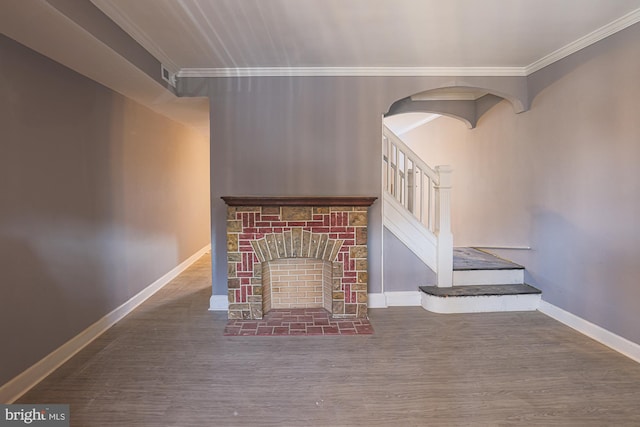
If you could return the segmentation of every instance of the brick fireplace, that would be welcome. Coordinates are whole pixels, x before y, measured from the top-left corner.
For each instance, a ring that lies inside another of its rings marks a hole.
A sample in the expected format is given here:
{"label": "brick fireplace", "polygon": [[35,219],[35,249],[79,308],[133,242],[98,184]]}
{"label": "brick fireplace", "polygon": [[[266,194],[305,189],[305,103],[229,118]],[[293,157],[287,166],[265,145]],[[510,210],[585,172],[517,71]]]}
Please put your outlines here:
{"label": "brick fireplace", "polygon": [[[264,283],[265,270],[269,281],[274,271],[281,271],[282,265],[292,264],[294,270],[303,268],[299,262],[320,266],[323,285],[313,291],[309,283],[301,284],[306,280],[313,282],[311,271],[300,274],[304,281],[290,271],[285,275],[288,279],[287,300],[301,308],[310,302],[310,294],[322,301],[318,306],[326,308],[334,318],[366,318],[368,289],[367,237],[368,207],[375,201],[374,197],[221,197],[227,205],[227,243],[229,319],[262,319],[264,313],[270,309],[272,291],[270,282]],[[307,295],[290,295],[293,289],[303,290]],[[285,285],[277,284],[279,290]]]}

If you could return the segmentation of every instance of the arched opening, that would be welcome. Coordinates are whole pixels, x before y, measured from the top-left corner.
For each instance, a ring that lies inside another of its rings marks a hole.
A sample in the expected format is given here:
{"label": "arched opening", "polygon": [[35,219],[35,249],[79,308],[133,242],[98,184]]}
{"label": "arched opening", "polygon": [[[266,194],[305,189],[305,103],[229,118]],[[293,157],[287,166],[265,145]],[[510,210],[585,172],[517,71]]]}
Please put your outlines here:
{"label": "arched opening", "polygon": [[389,117],[400,114],[420,112],[448,116],[463,121],[468,128],[475,128],[480,117],[494,106],[503,100],[508,100],[512,105],[516,114],[525,110],[525,103],[518,98],[484,88],[463,86],[452,86],[426,90],[398,100],[391,105],[384,117]]}

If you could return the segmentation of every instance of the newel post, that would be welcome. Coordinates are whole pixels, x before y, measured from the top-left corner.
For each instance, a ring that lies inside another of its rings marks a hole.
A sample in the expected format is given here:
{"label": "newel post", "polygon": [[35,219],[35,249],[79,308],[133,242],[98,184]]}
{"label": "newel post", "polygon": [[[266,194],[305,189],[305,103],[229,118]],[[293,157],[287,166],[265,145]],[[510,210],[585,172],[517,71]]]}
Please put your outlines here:
{"label": "newel post", "polygon": [[453,238],[451,230],[451,198],[452,168],[447,165],[435,167],[435,169],[439,176],[439,184],[435,186],[436,220],[436,228],[435,233],[438,239],[437,258],[437,287],[451,287],[453,280]]}

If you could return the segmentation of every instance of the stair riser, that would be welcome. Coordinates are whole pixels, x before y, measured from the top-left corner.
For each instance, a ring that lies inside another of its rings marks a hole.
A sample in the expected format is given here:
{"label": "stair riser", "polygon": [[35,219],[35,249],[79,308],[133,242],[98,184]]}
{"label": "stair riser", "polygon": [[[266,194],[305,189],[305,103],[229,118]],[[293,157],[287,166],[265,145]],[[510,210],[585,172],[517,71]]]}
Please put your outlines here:
{"label": "stair riser", "polygon": [[422,307],[431,312],[447,314],[456,313],[504,312],[513,311],[533,311],[537,310],[540,304],[541,298],[541,294],[512,295],[490,296],[456,297],[439,297],[431,295],[425,293],[421,293],[421,303]]}
{"label": "stair riser", "polygon": [[490,285],[513,284],[520,284],[524,283],[524,269],[516,269],[512,270],[459,270],[453,272],[453,286],[472,285]]}

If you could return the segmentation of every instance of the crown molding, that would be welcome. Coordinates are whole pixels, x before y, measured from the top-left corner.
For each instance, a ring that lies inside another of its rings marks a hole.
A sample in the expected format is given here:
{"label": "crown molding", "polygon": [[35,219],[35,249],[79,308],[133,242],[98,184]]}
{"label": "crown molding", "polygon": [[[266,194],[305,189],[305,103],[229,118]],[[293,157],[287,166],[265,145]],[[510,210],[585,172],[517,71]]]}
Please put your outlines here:
{"label": "crown molding", "polygon": [[[182,68],[175,75],[180,78],[201,77],[318,77],[324,76],[331,77],[347,76],[360,77],[374,76],[385,77],[411,77],[486,76],[527,76],[586,47],[595,43],[640,21],[640,7],[577,40],[576,40],[524,67],[257,67],[235,68]],[[102,0],[91,0],[95,2]]]}
{"label": "crown molding", "polygon": [[521,67],[249,67],[247,68],[186,68],[179,71],[176,76],[182,78],[205,77],[317,77],[325,76],[330,77],[342,77],[346,76],[361,77],[382,77],[443,76],[525,76],[525,69]]}
{"label": "crown molding", "polygon": [[174,62],[166,52],[164,52],[152,38],[137,25],[111,1],[107,0],[90,0],[100,11],[106,15],[113,21],[119,23],[121,28],[162,63],[170,72],[174,74],[180,69],[179,65]]}
{"label": "crown molding", "polygon": [[524,68],[525,75],[529,75],[576,52],[597,42],[636,23],[640,22],[640,8],[639,8],[584,36],[547,55]]}

